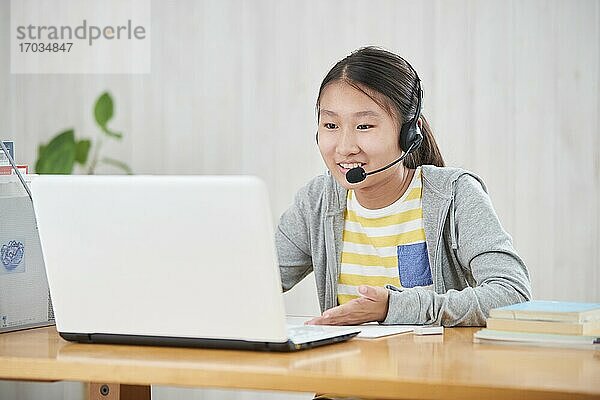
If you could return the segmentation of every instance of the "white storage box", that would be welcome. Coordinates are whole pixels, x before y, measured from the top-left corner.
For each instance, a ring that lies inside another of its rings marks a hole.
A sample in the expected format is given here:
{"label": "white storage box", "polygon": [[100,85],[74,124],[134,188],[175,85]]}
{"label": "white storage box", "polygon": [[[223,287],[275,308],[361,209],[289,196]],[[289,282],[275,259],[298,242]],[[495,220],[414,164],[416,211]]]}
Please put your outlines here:
{"label": "white storage box", "polygon": [[[49,292],[41,247],[32,202],[22,184],[16,175],[0,176],[0,332],[11,331],[54,324],[54,317]],[[29,184],[37,175],[24,175],[25,180]]]}

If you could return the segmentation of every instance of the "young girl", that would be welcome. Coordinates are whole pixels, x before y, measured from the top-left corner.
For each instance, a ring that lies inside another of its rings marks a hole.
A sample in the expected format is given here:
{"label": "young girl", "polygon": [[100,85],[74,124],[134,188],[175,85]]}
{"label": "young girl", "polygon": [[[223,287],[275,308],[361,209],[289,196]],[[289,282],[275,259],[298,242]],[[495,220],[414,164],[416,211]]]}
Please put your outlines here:
{"label": "young girl", "polygon": [[461,169],[446,167],[427,120],[421,113],[422,91],[418,75],[408,62],[393,53],[374,47],[366,47],[356,51],[337,63],[324,78],[317,99],[318,126],[317,144],[328,169],[327,174],[316,177],[297,193],[293,205],[282,215],[275,235],[283,289],[288,290],[314,270],[322,316],[312,319],[309,324],[353,325],[373,321],[389,324],[484,325],[490,309],[528,300],[532,295],[527,267],[513,248],[511,238],[500,224],[482,180],[472,173]]}

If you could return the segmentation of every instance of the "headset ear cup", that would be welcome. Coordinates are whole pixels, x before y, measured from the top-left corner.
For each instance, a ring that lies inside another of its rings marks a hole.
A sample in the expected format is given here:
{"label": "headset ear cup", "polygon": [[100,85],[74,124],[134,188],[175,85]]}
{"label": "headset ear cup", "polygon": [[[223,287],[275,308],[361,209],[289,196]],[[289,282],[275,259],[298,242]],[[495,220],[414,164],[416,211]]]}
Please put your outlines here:
{"label": "headset ear cup", "polygon": [[403,124],[401,127],[400,135],[399,137],[400,147],[403,152],[407,150],[408,148],[407,143],[408,127],[409,129],[408,124]]}
{"label": "headset ear cup", "polygon": [[421,145],[423,140],[423,135],[421,130],[418,125],[415,127],[414,142],[415,144],[412,150],[411,149],[411,153],[418,149]]}
{"label": "headset ear cup", "polygon": [[420,146],[423,139],[423,136],[420,129],[417,124],[413,125],[411,120],[405,124],[403,124],[401,129],[400,136],[400,146],[403,151],[407,151],[412,145],[413,147],[410,152],[411,153],[413,152]]}

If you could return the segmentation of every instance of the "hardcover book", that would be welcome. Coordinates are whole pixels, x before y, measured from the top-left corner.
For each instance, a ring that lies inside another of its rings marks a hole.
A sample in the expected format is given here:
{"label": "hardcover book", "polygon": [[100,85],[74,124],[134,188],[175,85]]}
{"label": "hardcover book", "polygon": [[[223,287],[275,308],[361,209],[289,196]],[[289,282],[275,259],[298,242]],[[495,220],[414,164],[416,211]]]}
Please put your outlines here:
{"label": "hardcover book", "polygon": [[496,318],[522,320],[551,321],[560,322],[583,323],[600,320],[600,303],[586,303],[572,302],[552,301],[534,300],[494,309],[490,310],[490,318]]}
{"label": "hardcover book", "polygon": [[545,321],[529,320],[521,320],[494,318],[487,318],[486,325],[488,329],[496,330],[520,332],[542,333],[570,335],[596,335],[600,336],[600,320],[580,323]]}
{"label": "hardcover book", "polygon": [[563,347],[570,348],[591,349],[596,350],[600,349],[600,337],[594,336],[561,335],[551,334],[515,332],[483,329],[474,334],[473,342],[481,344],[521,345],[543,346],[550,347]]}

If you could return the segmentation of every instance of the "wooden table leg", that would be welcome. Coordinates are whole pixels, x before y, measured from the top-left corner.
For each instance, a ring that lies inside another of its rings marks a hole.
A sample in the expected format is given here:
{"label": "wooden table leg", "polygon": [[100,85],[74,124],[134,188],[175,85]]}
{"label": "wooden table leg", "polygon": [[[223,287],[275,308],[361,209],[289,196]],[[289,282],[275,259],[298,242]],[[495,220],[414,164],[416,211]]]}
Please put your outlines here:
{"label": "wooden table leg", "polygon": [[150,386],[140,385],[129,385],[110,383],[89,383],[89,400],[151,400],[151,395]]}

